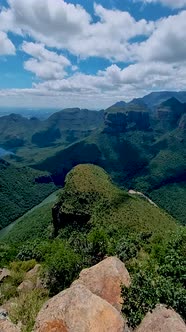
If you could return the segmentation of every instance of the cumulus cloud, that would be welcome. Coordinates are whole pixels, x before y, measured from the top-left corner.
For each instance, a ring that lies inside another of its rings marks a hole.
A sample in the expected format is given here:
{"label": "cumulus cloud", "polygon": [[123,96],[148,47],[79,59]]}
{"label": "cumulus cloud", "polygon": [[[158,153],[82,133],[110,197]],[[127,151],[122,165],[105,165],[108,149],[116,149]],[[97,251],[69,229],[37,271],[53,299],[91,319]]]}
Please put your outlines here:
{"label": "cumulus cloud", "polygon": [[154,90],[182,90],[185,88],[186,66],[186,62],[179,64],[176,66],[170,63],[165,65],[163,62],[150,62],[148,63],[142,63],[134,64],[122,69],[116,65],[111,65],[103,71],[99,71],[96,75],[88,75],[80,73],[75,73],[73,76],[61,79],[49,80],[39,83],[34,83],[32,89],[22,89],[0,90],[1,102],[8,100],[9,104],[14,101],[14,106],[16,102],[24,104],[25,99],[25,106],[48,106],[71,107],[75,106],[93,108],[105,108],[119,100],[124,100],[128,101],[135,97],[140,97]]}
{"label": "cumulus cloud", "polygon": [[[0,37],[0,53],[3,48],[1,44],[3,38],[11,43],[7,36],[8,30],[21,35],[24,40],[29,36],[34,42],[23,42],[20,50],[30,56],[24,63],[24,69],[34,73],[40,81],[34,81],[32,89],[22,89],[0,90],[1,101],[13,99],[17,102],[25,97],[27,103],[40,105],[44,102],[46,106],[57,104],[62,107],[72,106],[89,107],[95,108],[106,107],[118,100],[124,99],[129,100],[134,97],[141,96],[153,90],[167,89],[178,90],[185,89],[186,81],[186,39],[185,35],[186,27],[186,11],[184,10],[176,14],[156,21],[136,20],[129,12],[107,9],[100,5],[94,3],[94,13],[97,18],[94,22],[92,18],[81,5],[74,5],[61,0],[8,0],[9,8],[3,8],[0,13]],[[70,53],[78,56],[80,62],[85,58],[93,56],[109,59],[112,64],[104,70],[100,70],[94,75],[89,75],[77,71],[78,67],[71,64],[68,58],[63,55]],[[173,1],[164,0],[160,2],[173,7]],[[184,1],[179,0],[174,3],[181,7]],[[8,51],[15,53],[14,44]],[[146,0],[146,2],[154,2],[157,0]]]}
{"label": "cumulus cloud", "polygon": [[0,32],[0,55],[14,55],[16,50],[15,51],[15,47],[11,41],[7,36],[7,34],[1,31]]}
{"label": "cumulus cloud", "polygon": [[135,46],[136,48],[134,51],[139,59],[155,61],[172,62],[179,62],[185,60],[186,48],[186,33],[185,35],[186,27],[186,11],[183,11],[176,15],[170,16],[159,21],[157,27],[150,37],[144,42]]}
{"label": "cumulus cloud", "polygon": [[146,4],[157,3],[159,3],[163,5],[164,6],[166,6],[174,9],[178,8],[182,8],[186,7],[186,0],[138,0],[136,1],[141,1]]}
{"label": "cumulus cloud", "polygon": [[91,16],[79,5],[70,4],[60,0],[26,0],[9,0],[9,9],[3,9],[0,15],[0,28],[6,30],[10,29],[20,34],[32,36],[36,40],[45,44],[50,47],[65,48],[75,55],[85,58],[92,56],[99,56],[110,59],[122,61],[128,60],[130,55],[128,41],[132,38],[138,36],[148,36],[154,29],[154,22],[148,22],[144,19],[137,21],[127,12],[123,11],[106,9],[99,5],[95,4],[94,7],[95,14],[99,20],[95,23],[93,22]]}
{"label": "cumulus cloud", "polygon": [[65,67],[70,66],[71,64],[69,60],[65,57],[62,55],[57,54],[56,52],[47,50],[43,44],[41,44],[30,42],[24,42],[22,45],[21,50],[34,58],[32,58],[24,62],[24,68],[29,71],[33,72],[37,77],[46,80],[50,80],[63,78],[66,74]]}

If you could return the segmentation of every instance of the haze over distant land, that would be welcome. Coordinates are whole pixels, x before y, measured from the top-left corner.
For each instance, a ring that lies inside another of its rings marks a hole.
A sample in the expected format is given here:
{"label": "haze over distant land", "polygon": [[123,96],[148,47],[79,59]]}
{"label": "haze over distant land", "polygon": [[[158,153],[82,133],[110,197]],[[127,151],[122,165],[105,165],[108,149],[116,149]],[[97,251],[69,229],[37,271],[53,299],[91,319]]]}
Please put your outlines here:
{"label": "haze over distant land", "polygon": [[59,109],[70,107],[76,107],[94,109],[106,108],[110,105],[120,100],[129,101],[134,98],[143,96],[152,91],[185,91],[186,81],[185,57],[186,47],[186,36],[184,32],[186,27],[186,1],[158,0],[101,0],[97,2],[82,0],[47,0],[47,7],[45,0],[30,0],[25,7],[25,0],[0,0],[0,7],[0,107],[52,108]]}

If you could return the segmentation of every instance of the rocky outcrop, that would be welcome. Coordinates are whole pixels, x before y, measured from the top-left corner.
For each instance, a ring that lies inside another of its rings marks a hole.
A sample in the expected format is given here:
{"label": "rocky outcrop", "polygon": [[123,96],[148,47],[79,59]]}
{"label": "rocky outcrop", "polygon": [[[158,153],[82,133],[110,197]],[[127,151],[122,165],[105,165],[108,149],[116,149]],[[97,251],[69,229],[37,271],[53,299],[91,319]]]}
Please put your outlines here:
{"label": "rocky outcrop", "polygon": [[11,275],[11,272],[6,268],[2,268],[4,269],[0,269],[0,283],[4,281],[4,279],[5,279]]}
{"label": "rocky outcrop", "polygon": [[111,112],[105,113],[105,121],[104,119],[105,127],[104,132],[109,133],[121,133],[126,131],[127,121],[127,117],[125,113],[121,111],[116,111],[118,112]]}
{"label": "rocky outcrop", "polygon": [[69,332],[123,332],[125,324],[123,319],[117,310],[105,300],[94,294],[84,286],[80,284],[76,284],[60,293],[48,301],[41,310],[36,320],[34,332],[50,332],[54,331]]}
{"label": "rocky outcrop", "polygon": [[131,125],[129,124],[134,124],[134,128],[132,129],[139,130],[144,130],[144,131],[149,129],[150,125],[149,117],[149,113],[146,111],[132,111],[132,110],[128,112],[127,117],[127,121],[129,126]]}
{"label": "rocky outcrop", "polygon": [[185,132],[186,128],[186,112],[181,118],[179,122],[179,129],[184,130]]}
{"label": "rocky outcrop", "polygon": [[126,285],[124,286],[129,287],[131,281],[130,276],[124,264],[116,257],[108,257],[96,265],[90,268],[82,270],[77,281],[74,282],[74,284],[82,284],[88,288],[94,294],[99,296],[104,299],[118,310],[121,310],[122,303],[121,292],[121,284]]}
{"label": "rocky outcrop", "polygon": [[130,130],[145,130],[143,131],[149,130],[150,126],[149,113],[146,109],[146,108],[139,105],[130,104],[120,109],[116,108],[110,108],[105,112],[104,123],[105,125],[104,132],[116,134],[117,133],[123,133]]}
{"label": "rocky outcrop", "polygon": [[186,326],[184,322],[178,314],[172,309],[168,309],[164,306],[162,305],[158,305],[152,312],[152,313],[149,312],[145,317],[140,325],[137,329],[136,332],[186,332]]}
{"label": "rocky outcrop", "polygon": [[160,104],[157,108],[157,118],[159,121],[159,122],[164,129],[172,129],[177,127],[178,123],[179,120],[182,115],[186,110],[186,104],[181,103],[175,98],[171,98],[166,101]]}

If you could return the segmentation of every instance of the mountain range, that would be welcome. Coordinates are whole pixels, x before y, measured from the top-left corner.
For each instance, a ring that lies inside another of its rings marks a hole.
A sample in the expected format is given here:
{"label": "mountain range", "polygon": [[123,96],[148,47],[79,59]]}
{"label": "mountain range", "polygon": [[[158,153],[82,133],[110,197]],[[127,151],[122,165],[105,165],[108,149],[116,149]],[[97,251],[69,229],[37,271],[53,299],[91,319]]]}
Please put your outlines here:
{"label": "mountain range", "polygon": [[[185,332],[186,308],[186,270],[185,263],[186,233],[185,229],[186,219],[186,103],[177,99],[174,95],[168,95],[168,99],[162,100],[168,94],[164,92],[143,97],[147,100],[152,97],[150,105],[143,100],[134,100],[129,103],[119,102],[104,110],[98,111],[82,110],[78,108],[64,110],[53,114],[43,121],[34,117],[30,119],[14,114],[0,118],[0,137],[2,149],[6,149],[6,153],[2,150],[0,161],[0,243],[0,280],[1,284],[0,305],[0,330],[8,331],[9,326],[14,330],[30,332],[42,329],[69,331],[69,325],[73,321],[72,331],[81,325],[82,318],[88,332],[85,297],[95,292],[97,300],[101,301],[100,292],[113,302],[113,294],[118,300],[127,331],[145,331],[146,323],[159,313],[151,325],[159,332],[165,320],[171,322],[167,326],[167,332],[172,326],[172,317],[176,317],[175,332],[180,328]],[[121,266],[126,267],[129,283],[118,281],[119,298],[116,294],[116,278]],[[100,330],[101,323],[91,313],[98,310],[95,300],[93,305],[89,306],[91,321],[97,325],[95,331]],[[99,315],[105,326],[110,326],[109,316]],[[86,276],[91,292],[82,285],[82,275]],[[102,270],[96,267],[104,266],[106,261],[113,261]],[[97,272],[93,274],[94,290],[90,275],[95,268]],[[81,315],[76,315],[74,304],[77,309],[81,308]],[[73,315],[78,320],[70,319],[69,310]],[[68,310],[61,309],[64,302]]]}
{"label": "mountain range", "polygon": [[[114,182],[125,188],[138,190],[151,197],[156,202],[183,223],[186,223],[184,209],[180,208],[183,204],[186,191],[185,181],[186,161],[186,138],[185,134],[186,122],[186,104],[179,101],[175,96],[182,100],[186,99],[186,92],[159,92],[150,94],[140,99],[135,99],[129,103],[119,102],[105,110],[97,111],[76,108],[63,110],[53,114],[47,119],[42,121],[36,118],[27,119],[20,115],[12,114],[0,118],[0,146],[15,153],[4,157],[8,163],[12,164],[16,167],[29,167],[40,172],[48,172],[39,177],[39,182],[48,185],[52,181],[54,186],[62,186],[67,173],[73,167],[81,163],[92,163],[102,167],[110,174]],[[156,105],[160,101],[162,102]]]}

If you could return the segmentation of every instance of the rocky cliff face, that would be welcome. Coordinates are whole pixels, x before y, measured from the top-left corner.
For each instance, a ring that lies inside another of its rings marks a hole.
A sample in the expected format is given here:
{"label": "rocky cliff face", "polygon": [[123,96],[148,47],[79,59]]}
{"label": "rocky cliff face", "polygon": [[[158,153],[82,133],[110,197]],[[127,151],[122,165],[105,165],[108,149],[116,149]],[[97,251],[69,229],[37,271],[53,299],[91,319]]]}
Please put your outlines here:
{"label": "rocky cliff face", "polygon": [[172,98],[164,102],[158,106],[156,111],[157,113],[157,118],[163,128],[168,129],[172,129],[176,128],[181,117],[186,111],[186,105],[182,103],[180,103],[176,98]]}
{"label": "rocky cliff face", "polygon": [[150,126],[149,113],[146,109],[139,105],[137,105],[131,104],[121,108],[112,108],[112,107],[105,111],[104,121],[105,127],[104,132],[111,133],[122,133],[131,130],[144,130],[144,131],[148,130]]}
{"label": "rocky cliff face", "polygon": [[150,126],[149,117],[149,113],[146,111],[130,111],[129,113],[128,111],[127,121],[129,125],[133,123],[134,123],[134,129],[141,130],[148,130]]}
{"label": "rocky cliff face", "polygon": [[127,115],[123,112],[119,111],[121,112],[110,113],[108,112],[105,113],[105,118],[104,122],[105,126],[104,132],[111,133],[121,133],[126,131],[127,121]]}
{"label": "rocky cliff face", "polygon": [[181,118],[179,122],[179,129],[184,130],[185,132],[186,128],[186,112]]}

